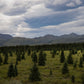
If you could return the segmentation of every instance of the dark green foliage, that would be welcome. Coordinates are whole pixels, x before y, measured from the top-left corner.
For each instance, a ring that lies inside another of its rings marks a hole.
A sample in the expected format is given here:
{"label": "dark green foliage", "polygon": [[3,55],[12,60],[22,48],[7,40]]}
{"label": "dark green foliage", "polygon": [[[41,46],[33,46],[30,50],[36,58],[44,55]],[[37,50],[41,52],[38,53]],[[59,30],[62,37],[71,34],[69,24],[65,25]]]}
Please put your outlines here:
{"label": "dark green foliage", "polygon": [[71,53],[70,53],[67,59],[67,63],[69,64],[73,64],[73,59]]}
{"label": "dark green foliage", "polygon": [[55,58],[55,54],[53,52],[52,54],[52,58]]}
{"label": "dark green foliage", "polygon": [[32,61],[35,63],[37,63],[37,56],[35,51],[32,55]]}
{"label": "dark green foliage", "polygon": [[65,62],[62,69],[62,74],[64,74],[69,73],[68,66],[66,62]]}
{"label": "dark green foliage", "polygon": [[12,63],[11,63],[8,70],[8,77],[12,78],[10,77],[16,77],[18,75],[17,66],[15,64],[15,68]]}
{"label": "dark green foliage", "polygon": [[22,55],[22,59],[25,59],[25,53],[23,51]]}
{"label": "dark green foliage", "polygon": [[43,53],[45,62],[47,60],[46,57],[47,56],[46,53]]}
{"label": "dark green foliage", "polygon": [[43,53],[42,50],[39,54],[39,60],[38,65],[43,66],[45,66],[45,58]]}
{"label": "dark green foliage", "polygon": [[39,71],[37,66],[36,63],[35,63],[32,68],[31,71],[30,75],[29,76],[29,80],[33,82],[34,81],[40,81],[41,80]]}
{"label": "dark green foliage", "polygon": [[0,54],[0,65],[1,65],[3,61],[2,62],[2,58]]}
{"label": "dark green foliage", "polygon": [[64,51],[62,51],[61,54],[60,58],[60,62],[63,63],[65,60]]}
{"label": "dark green foliage", "polygon": [[18,60],[16,58],[16,65],[18,65]]}
{"label": "dark green foliage", "polygon": [[52,70],[50,68],[50,75],[52,75]]}
{"label": "dark green foliage", "polygon": [[84,54],[82,55],[83,57],[83,62],[84,60]]}
{"label": "dark green foliage", "polygon": [[9,52],[10,56],[13,56],[11,51]]}
{"label": "dark green foliage", "polygon": [[30,48],[29,50],[28,48],[28,56],[30,56],[31,52]]}
{"label": "dark green foliage", "polygon": [[21,61],[21,55],[19,53],[17,56],[17,61]]}
{"label": "dark green foliage", "polygon": [[77,66],[77,60],[76,60],[73,66],[75,69]]}
{"label": "dark green foliage", "polygon": [[76,82],[75,81],[75,76],[73,74],[71,78],[72,83]]}
{"label": "dark green foliage", "polygon": [[12,78],[10,77],[15,77],[15,71],[12,63],[11,63],[8,70],[8,77],[9,77]]}
{"label": "dark green foliage", "polygon": [[8,54],[6,52],[4,60],[4,64],[8,64]]}
{"label": "dark green foliage", "polygon": [[83,60],[81,56],[80,60],[79,67],[83,67]]}
{"label": "dark green foliage", "polygon": [[18,74],[17,65],[15,65],[15,76],[19,75]]}
{"label": "dark green foliage", "polygon": [[82,83],[80,84],[84,84],[84,72],[81,76],[81,79]]}

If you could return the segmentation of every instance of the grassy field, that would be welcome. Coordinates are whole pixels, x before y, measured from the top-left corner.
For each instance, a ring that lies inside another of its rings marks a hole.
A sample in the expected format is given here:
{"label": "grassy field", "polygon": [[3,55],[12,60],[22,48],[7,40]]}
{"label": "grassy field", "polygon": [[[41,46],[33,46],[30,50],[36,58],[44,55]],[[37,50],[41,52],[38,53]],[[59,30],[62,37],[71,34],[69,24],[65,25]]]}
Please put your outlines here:
{"label": "grassy field", "polygon": [[[41,75],[42,81],[34,82],[30,82],[28,78],[29,77],[30,69],[32,68],[33,64],[31,57],[32,56],[28,56],[26,52],[25,54],[25,58],[27,59],[21,61],[17,66],[18,70],[18,76],[14,78],[7,78],[7,74],[9,65],[11,63],[12,61],[14,65],[16,61],[16,56],[14,52],[12,57],[9,56],[8,64],[9,62],[9,64],[3,65],[3,63],[0,67],[0,84],[73,84],[71,81],[71,76],[73,75],[75,76],[75,80],[76,80],[74,84],[81,84],[81,74],[83,74],[84,72],[84,66],[83,68],[79,68],[79,65],[78,67],[80,56],[81,58],[83,53],[80,52],[82,51],[77,51],[77,54],[75,54],[72,56],[75,63],[76,59],[78,60],[77,64],[77,68],[75,68],[74,70],[73,65],[69,65],[68,63],[69,73],[65,75],[62,74],[62,68],[64,63],[60,63],[60,51],[57,52],[59,52],[58,56],[56,53],[55,58],[52,58],[52,56],[51,51],[44,51],[47,55],[46,65],[44,66],[38,66],[39,70]],[[68,54],[69,56],[69,51],[67,50],[68,51],[64,51],[64,53],[67,60],[67,58]],[[50,75],[50,69],[52,69],[52,73],[54,74]],[[37,54],[38,56],[38,53]]]}

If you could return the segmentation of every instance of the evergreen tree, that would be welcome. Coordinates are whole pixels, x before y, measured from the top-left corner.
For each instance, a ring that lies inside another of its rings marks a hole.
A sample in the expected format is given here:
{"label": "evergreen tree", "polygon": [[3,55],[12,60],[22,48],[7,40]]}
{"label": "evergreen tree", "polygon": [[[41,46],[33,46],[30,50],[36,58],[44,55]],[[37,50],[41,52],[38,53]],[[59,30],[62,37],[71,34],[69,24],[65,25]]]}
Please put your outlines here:
{"label": "evergreen tree", "polygon": [[10,77],[10,78],[15,76],[15,71],[12,63],[11,63],[8,70],[8,77]]}
{"label": "evergreen tree", "polygon": [[36,63],[37,63],[37,56],[35,52],[32,54],[32,61]]}
{"label": "evergreen tree", "polygon": [[69,64],[73,64],[73,59],[71,53],[70,53],[67,59],[67,63]]}
{"label": "evergreen tree", "polygon": [[15,64],[15,76],[19,75],[18,74],[17,66]]}
{"label": "evergreen tree", "polygon": [[65,62],[62,69],[62,74],[64,74],[69,73],[68,66],[66,62]]}
{"label": "evergreen tree", "polygon": [[80,60],[79,67],[83,67],[83,59],[81,57]]}
{"label": "evergreen tree", "polygon": [[8,54],[6,52],[4,60],[4,64],[8,64]]}
{"label": "evergreen tree", "polygon": [[43,53],[42,50],[39,54],[39,60],[38,64],[41,66],[45,66],[45,58]]}
{"label": "evergreen tree", "polygon": [[77,66],[77,62],[76,60],[73,66],[75,69]]}
{"label": "evergreen tree", "polygon": [[50,75],[52,75],[52,70],[50,68]]}
{"label": "evergreen tree", "polygon": [[71,78],[72,83],[76,82],[75,81],[75,76],[73,74]]}
{"label": "evergreen tree", "polygon": [[46,57],[47,56],[46,53],[43,53],[45,62],[47,60]]}
{"label": "evergreen tree", "polygon": [[17,61],[21,61],[21,54],[17,54]]}
{"label": "evergreen tree", "polygon": [[39,71],[37,66],[35,62],[31,70],[31,72],[29,76],[29,80],[33,82],[34,81],[40,81],[41,80]]}
{"label": "evergreen tree", "polygon": [[30,48],[29,50],[28,48],[28,56],[30,56],[31,52]]}
{"label": "evergreen tree", "polygon": [[64,51],[62,51],[61,54],[60,58],[60,62],[63,63],[65,60]]}
{"label": "evergreen tree", "polygon": [[18,65],[18,60],[16,58],[16,65]]}
{"label": "evergreen tree", "polygon": [[0,66],[3,61],[2,60],[1,54],[0,57]]}
{"label": "evergreen tree", "polygon": [[52,54],[52,58],[55,58],[55,54],[53,52]]}
{"label": "evergreen tree", "polygon": [[81,76],[81,79],[82,83],[80,84],[84,84],[84,72]]}
{"label": "evergreen tree", "polygon": [[83,62],[84,60],[84,53],[83,55]]}
{"label": "evergreen tree", "polygon": [[9,53],[11,57],[13,56],[11,50]]}
{"label": "evergreen tree", "polygon": [[25,53],[23,51],[22,55],[22,59],[25,59]]}

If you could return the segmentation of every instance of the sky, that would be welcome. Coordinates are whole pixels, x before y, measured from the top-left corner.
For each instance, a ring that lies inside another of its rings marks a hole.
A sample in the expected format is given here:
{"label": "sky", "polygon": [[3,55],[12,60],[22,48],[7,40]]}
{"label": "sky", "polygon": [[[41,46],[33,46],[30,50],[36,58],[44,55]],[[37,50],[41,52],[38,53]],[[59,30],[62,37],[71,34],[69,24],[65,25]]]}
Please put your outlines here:
{"label": "sky", "polygon": [[15,37],[24,37],[31,38],[43,36],[49,34],[57,35],[57,36],[65,34],[74,33],[80,34],[84,34],[84,0],[0,0],[0,33],[5,34],[9,34]]}

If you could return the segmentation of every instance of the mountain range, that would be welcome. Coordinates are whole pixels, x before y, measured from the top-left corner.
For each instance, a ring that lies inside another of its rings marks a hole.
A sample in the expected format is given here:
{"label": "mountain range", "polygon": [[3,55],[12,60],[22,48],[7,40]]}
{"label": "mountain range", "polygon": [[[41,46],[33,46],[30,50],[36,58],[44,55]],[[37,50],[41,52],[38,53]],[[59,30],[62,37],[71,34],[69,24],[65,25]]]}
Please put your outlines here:
{"label": "mountain range", "polygon": [[5,34],[0,34],[0,46],[10,46],[23,45],[36,45],[49,44],[63,43],[80,43],[84,42],[84,35],[80,35],[73,33],[69,34],[65,34],[60,36],[50,35],[46,35],[41,37],[33,38],[18,37],[12,37],[11,35]]}

